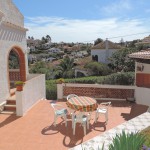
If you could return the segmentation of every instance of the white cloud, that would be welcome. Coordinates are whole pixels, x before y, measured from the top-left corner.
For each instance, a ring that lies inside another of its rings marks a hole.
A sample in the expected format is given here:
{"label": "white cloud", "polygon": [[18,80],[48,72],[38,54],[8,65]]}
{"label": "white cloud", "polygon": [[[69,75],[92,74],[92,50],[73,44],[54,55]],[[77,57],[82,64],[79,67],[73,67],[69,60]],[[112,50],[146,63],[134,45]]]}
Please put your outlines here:
{"label": "white cloud", "polygon": [[120,13],[125,13],[123,12],[128,11],[132,9],[131,5],[129,0],[121,0],[117,1],[113,1],[113,3],[109,5],[105,6],[101,8],[100,8],[102,13],[106,14],[107,15],[112,15]]}
{"label": "white cloud", "polygon": [[[69,42],[83,42],[87,41],[92,42],[98,38],[102,38],[103,39],[107,38],[112,37],[127,35],[139,33],[146,32],[150,31],[150,27],[149,26],[145,26],[145,24],[142,20],[134,19],[130,19],[122,20],[115,18],[96,20],[77,20],[63,18],[53,17],[39,17],[33,18],[29,17],[31,18],[26,18],[27,21],[26,21],[25,25],[29,30],[27,34],[30,36],[34,36],[34,38],[38,38],[39,40],[42,36],[46,36],[47,34],[51,36],[53,42],[62,42],[60,41]],[[140,34],[138,35],[125,37],[124,40],[131,40],[140,38],[140,39],[144,37],[144,35]],[[112,39],[112,41],[114,41],[118,42],[121,38],[121,37],[117,38]],[[145,34],[147,36],[148,34],[149,33]]]}

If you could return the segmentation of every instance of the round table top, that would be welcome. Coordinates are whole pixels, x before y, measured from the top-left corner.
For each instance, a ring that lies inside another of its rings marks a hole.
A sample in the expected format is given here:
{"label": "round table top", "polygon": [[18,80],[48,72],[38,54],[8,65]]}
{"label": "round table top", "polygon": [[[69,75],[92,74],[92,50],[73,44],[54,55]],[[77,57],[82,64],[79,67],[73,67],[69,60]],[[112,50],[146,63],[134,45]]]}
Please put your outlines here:
{"label": "round table top", "polygon": [[97,102],[94,98],[83,96],[77,96],[79,97],[74,97],[69,99],[66,103],[68,107],[77,111],[83,111],[88,112],[96,110],[98,106]]}

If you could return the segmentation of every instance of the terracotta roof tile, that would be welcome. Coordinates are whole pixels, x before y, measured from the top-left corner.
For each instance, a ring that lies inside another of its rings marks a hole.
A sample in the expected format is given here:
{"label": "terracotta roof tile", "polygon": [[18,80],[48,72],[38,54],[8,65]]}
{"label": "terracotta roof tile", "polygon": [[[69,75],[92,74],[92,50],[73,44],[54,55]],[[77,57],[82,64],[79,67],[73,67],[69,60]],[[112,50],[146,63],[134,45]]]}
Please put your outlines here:
{"label": "terracotta roof tile", "polygon": [[145,37],[141,42],[135,43],[138,44],[150,44],[150,36],[147,36],[149,37]]}
{"label": "terracotta roof tile", "polygon": [[[106,47],[106,41],[104,41],[92,47],[92,49],[105,49]],[[112,42],[108,40],[108,49],[120,49],[121,47],[115,43]]]}
{"label": "terracotta roof tile", "polygon": [[146,59],[150,59],[150,49],[147,50],[138,52],[130,54],[129,57],[132,58]]}

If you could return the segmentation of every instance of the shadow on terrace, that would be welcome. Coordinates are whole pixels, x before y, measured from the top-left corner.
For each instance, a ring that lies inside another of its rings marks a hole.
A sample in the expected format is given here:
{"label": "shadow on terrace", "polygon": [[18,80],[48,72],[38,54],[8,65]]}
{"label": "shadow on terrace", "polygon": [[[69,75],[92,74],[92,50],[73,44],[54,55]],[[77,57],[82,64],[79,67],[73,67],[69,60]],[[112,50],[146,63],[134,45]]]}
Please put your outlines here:
{"label": "shadow on terrace", "polygon": [[[68,116],[67,128],[65,127],[65,123],[62,118],[61,120],[58,119],[56,127],[55,127],[53,123],[50,125],[43,128],[41,132],[44,135],[49,135],[53,137],[53,135],[57,134],[61,134],[63,137],[62,143],[65,147],[69,147],[70,148],[82,143],[86,140],[87,140],[106,131],[107,130],[112,128],[119,124],[129,120],[145,112],[146,112],[148,107],[144,105],[139,105],[135,103],[132,103],[124,101],[111,101],[112,103],[109,109],[109,120],[108,125],[106,125],[105,120],[103,116],[100,117],[98,122],[96,123],[94,122],[95,116],[95,112],[93,112],[91,118],[89,128],[87,131],[86,137],[85,135],[84,137],[83,128],[80,124],[77,124],[76,128],[76,132],[74,136],[73,134],[72,123],[70,116]],[[60,102],[55,101],[56,103],[60,103],[66,106],[65,103],[66,102],[58,101]],[[99,104],[105,101],[99,100],[98,103]]]}
{"label": "shadow on terrace", "polygon": [[8,118],[6,114],[6,118],[1,122],[0,123],[0,128],[2,128],[2,127],[7,125],[8,124],[13,123],[11,122],[15,121],[20,118],[21,117],[19,117],[15,115],[9,115]]}

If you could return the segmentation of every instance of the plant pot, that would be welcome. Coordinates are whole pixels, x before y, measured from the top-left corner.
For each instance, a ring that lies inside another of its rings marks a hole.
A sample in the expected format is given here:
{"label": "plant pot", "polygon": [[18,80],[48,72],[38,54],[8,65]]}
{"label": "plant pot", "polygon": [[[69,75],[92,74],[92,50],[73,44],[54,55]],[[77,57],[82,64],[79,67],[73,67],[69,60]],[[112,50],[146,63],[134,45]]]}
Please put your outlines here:
{"label": "plant pot", "polygon": [[16,87],[17,91],[23,91],[23,85],[17,85]]}
{"label": "plant pot", "polygon": [[64,82],[59,81],[58,84],[62,84]]}

